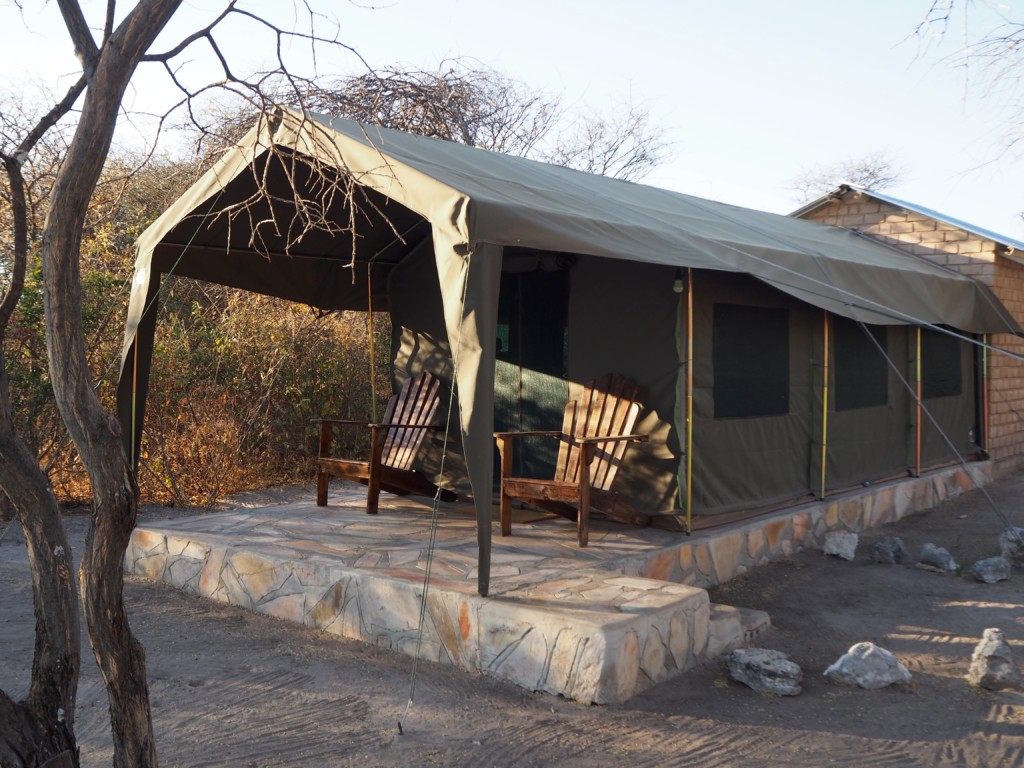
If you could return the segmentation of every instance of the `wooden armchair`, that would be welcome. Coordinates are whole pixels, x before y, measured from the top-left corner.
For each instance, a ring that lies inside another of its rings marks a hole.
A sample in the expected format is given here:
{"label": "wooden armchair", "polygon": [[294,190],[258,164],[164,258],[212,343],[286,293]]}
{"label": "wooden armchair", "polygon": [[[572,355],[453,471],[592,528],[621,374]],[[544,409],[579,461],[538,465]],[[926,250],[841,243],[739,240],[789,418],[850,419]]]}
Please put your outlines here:
{"label": "wooden armchair", "polygon": [[[579,547],[588,546],[589,516],[591,508],[617,521],[642,527],[649,524],[649,518],[636,510],[620,495],[610,489],[629,443],[646,441],[648,436],[631,433],[641,409],[636,400],[637,386],[617,374],[606,374],[599,381],[586,383],[581,400],[569,402],[565,409],[562,429],[557,431],[511,432],[495,433],[501,464],[500,508],[501,532],[503,536],[511,535],[511,505],[514,498],[576,521]],[[550,480],[511,477],[513,462],[513,440],[530,436],[551,436],[561,441],[554,478]]]}
{"label": "wooden armchair", "polygon": [[[399,393],[389,399],[382,421],[378,423],[333,419],[320,419],[320,438],[317,480],[317,506],[327,505],[329,478],[333,476],[352,480],[368,485],[367,514],[377,514],[380,490],[402,495],[411,493],[433,497],[439,488],[422,473],[412,468],[412,464],[428,430],[441,429],[432,422],[440,402],[440,380],[428,371],[406,380]],[[334,426],[369,428],[372,433],[369,461],[343,459],[331,457]],[[457,498],[453,491],[441,490],[441,500],[452,501]]]}

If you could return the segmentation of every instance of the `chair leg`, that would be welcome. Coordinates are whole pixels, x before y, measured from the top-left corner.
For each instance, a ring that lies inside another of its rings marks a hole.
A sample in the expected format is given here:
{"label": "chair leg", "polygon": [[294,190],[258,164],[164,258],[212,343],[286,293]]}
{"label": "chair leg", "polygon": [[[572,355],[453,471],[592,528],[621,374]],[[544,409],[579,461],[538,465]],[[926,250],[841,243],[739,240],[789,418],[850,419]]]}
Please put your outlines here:
{"label": "chair leg", "polygon": [[589,538],[590,476],[590,464],[594,458],[596,447],[590,443],[583,443],[579,453],[580,459],[578,480],[579,484],[578,513],[577,521],[578,531],[578,546],[583,547],[588,546]]}
{"label": "chair leg", "polygon": [[511,536],[512,520],[511,510],[512,504],[512,497],[506,494],[502,488],[500,495],[500,530],[503,537]]}
{"label": "chair leg", "polygon": [[376,424],[371,429],[371,454],[368,477],[367,508],[367,514],[377,515],[382,481],[382,456],[386,431]]}
{"label": "chair leg", "polygon": [[372,482],[368,489],[367,500],[367,514],[375,515],[378,514],[380,490],[379,476],[375,487]]}
{"label": "chair leg", "polygon": [[589,485],[580,487],[580,497],[577,522],[578,530],[578,546],[587,548],[589,541]]}
{"label": "chair leg", "polygon": [[324,472],[318,472],[316,481],[317,489],[316,502],[317,506],[326,506],[328,498],[329,475]]}
{"label": "chair leg", "polygon": [[[332,424],[328,421],[321,421],[320,425],[319,446],[319,452],[318,454],[320,458],[329,458],[331,455],[331,447],[333,436]],[[329,475],[322,471],[318,471],[317,476],[317,493],[316,500],[317,506],[326,506],[328,498]]]}

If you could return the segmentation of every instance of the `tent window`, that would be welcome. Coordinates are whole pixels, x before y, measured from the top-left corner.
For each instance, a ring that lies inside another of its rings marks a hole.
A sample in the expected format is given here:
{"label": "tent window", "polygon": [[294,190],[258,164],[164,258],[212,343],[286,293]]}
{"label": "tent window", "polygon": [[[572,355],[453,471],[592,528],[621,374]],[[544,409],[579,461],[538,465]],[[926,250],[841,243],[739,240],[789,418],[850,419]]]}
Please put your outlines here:
{"label": "tent window", "polygon": [[954,397],[962,395],[961,347],[958,339],[949,335],[923,329],[921,339],[921,374],[922,398]]}
{"label": "tent window", "polygon": [[835,359],[835,409],[840,411],[887,405],[888,401],[888,365],[881,351],[887,349],[887,330],[885,326],[863,326],[847,318],[834,317],[833,332]]}
{"label": "tent window", "polygon": [[743,418],[789,414],[789,310],[784,308],[769,308],[715,303],[714,310],[712,348],[714,376],[714,413],[716,419]]}
{"label": "tent window", "polygon": [[[529,431],[549,429],[560,424],[568,394],[568,301],[571,275],[568,270],[547,271],[535,270],[530,272],[503,272],[501,279],[497,324],[494,409],[495,429],[501,431]],[[516,451],[514,471],[519,476],[534,477],[553,476],[559,443],[546,437],[527,438]]]}

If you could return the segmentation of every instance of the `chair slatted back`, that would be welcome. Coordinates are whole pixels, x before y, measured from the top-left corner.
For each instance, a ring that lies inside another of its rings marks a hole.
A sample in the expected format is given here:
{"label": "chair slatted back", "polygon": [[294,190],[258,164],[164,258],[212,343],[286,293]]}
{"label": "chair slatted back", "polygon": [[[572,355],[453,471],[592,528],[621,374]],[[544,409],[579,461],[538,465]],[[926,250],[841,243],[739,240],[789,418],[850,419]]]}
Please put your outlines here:
{"label": "chair slatted back", "polygon": [[[586,383],[581,400],[569,402],[566,407],[562,427],[563,434],[576,437],[615,436],[631,434],[642,407],[636,401],[638,387],[619,374],[605,374],[599,380]],[[628,445],[627,441],[598,443],[591,469],[591,487],[609,491]],[[554,480],[578,483],[579,455],[580,448],[563,441],[560,446]]]}
{"label": "chair slatted back", "polygon": [[398,393],[389,399],[382,423],[401,425],[389,428],[385,439],[382,457],[383,465],[401,469],[411,469],[413,461],[428,431],[421,428],[408,428],[408,426],[428,426],[433,424],[433,419],[440,402],[440,380],[431,373],[425,371],[407,379]]}

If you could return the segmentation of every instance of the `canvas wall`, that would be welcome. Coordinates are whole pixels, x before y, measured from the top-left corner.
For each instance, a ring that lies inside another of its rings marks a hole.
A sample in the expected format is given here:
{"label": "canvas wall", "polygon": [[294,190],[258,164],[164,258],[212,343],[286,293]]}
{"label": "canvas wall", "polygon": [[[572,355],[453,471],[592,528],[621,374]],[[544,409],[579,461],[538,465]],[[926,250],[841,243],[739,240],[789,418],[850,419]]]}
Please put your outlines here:
{"label": "canvas wall", "polygon": [[[771,505],[904,475],[915,470],[918,413],[905,382],[917,386],[917,328],[900,326],[861,326],[789,297],[749,276],[707,271],[688,273],[664,266],[585,256],[537,258],[513,252],[503,276],[496,371],[496,429],[557,429],[564,400],[577,395],[584,382],[608,372],[621,373],[637,383],[644,408],[637,431],[651,436],[648,443],[631,446],[615,486],[642,509],[666,511],[684,507],[687,290],[693,291],[694,394],[692,500],[695,514],[713,514]],[[933,334],[921,347],[942,365],[923,368],[926,380],[925,404],[938,426],[921,415],[922,467],[948,463],[956,459],[942,432],[964,456],[978,453],[978,412],[975,357],[972,346]],[[397,381],[426,367],[451,382],[452,364],[444,328],[432,251],[427,243],[393,270],[388,285],[394,330],[393,359]],[[542,476],[553,460],[554,443],[541,438],[522,444],[520,470]],[[467,492],[460,445],[454,437],[444,464],[444,482]],[[440,439],[422,459],[428,472],[440,469]],[[830,354],[825,359],[826,321]]]}

